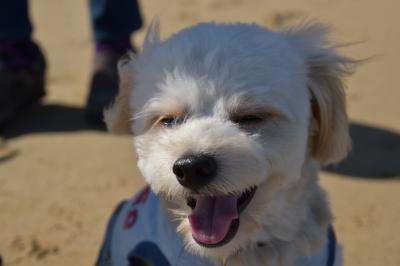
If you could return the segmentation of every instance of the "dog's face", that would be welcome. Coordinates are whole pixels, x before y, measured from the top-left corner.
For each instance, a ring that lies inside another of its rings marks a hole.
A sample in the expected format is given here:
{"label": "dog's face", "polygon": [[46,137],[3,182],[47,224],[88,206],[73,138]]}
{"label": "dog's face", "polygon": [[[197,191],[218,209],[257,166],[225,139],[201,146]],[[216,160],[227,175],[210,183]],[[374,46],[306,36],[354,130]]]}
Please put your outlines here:
{"label": "dog's face", "polygon": [[[111,130],[122,131],[129,129],[133,132],[140,170],[154,192],[167,200],[180,221],[178,229],[183,235],[188,248],[194,253],[211,258],[224,258],[260,237],[263,228],[277,228],[291,216],[285,209],[288,188],[295,185],[302,176],[304,165],[311,160],[324,163],[338,160],[345,155],[349,143],[342,85],[340,78],[346,71],[345,66],[349,62],[327,46],[324,29],[316,24],[283,33],[275,33],[254,25],[237,24],[231,25],[201,24],[183,31],[163,42],[159,40],[156,27],[147,35],[142,55],[122,61],[120,66],[121,90],[114,107],[105,116]],[[274,237],[272,233],[266,239]]]}

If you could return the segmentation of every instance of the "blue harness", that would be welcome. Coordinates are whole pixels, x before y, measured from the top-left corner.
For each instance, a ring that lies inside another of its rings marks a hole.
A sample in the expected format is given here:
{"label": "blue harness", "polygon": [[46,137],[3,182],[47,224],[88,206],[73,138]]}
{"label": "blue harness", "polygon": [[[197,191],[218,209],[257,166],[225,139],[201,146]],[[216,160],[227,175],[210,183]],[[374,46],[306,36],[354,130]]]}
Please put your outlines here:
{"label": "blue harness", "polygon": [[[144,265],[161,266],[181,265],[200,266],[210,266],[212,265],[208,260],[191,254],[185,250],[182,240],[169,220],[157,196],[147,187],[136,196],[130,200],[121,202],[115,210],[108,224],[103,244],[99,254],[96,266],[140,266]],[[336,249],[336,238],[332,227],[328,228],[327,242],[321,250],[309,257],[301,259],[295,266],[333,266],[334,264]]]}

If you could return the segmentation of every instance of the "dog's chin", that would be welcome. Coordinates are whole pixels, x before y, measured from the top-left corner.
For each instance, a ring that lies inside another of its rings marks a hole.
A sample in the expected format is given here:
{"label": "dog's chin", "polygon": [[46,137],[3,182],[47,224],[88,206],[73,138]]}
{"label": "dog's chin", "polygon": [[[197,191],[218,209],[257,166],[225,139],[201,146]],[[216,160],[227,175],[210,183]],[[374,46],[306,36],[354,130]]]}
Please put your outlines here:
{"label": "dog's chin", "polygon": [[214,196],[194,195],[187,198],[187,204],[192,210],[188,217],[189,231],[194,241],[201,247],[209,249],[221,247],[226,245],[234,239],[239,229],[241,214],[251,202],[255,193],[256,193],[257,187],[253,187],[253,188],[246,190],[238,195],[233,193],[223,196]]}

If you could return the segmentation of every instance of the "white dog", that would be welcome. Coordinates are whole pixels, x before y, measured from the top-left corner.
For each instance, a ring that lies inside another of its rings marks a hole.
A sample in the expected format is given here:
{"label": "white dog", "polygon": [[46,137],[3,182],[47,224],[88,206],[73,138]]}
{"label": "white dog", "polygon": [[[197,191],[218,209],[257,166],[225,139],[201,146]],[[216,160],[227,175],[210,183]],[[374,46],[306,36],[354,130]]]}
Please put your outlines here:
{"label": "white dog", "polygon": [[350,144],[342,78],[349,74],[354,61],[339,54],[327,39],[327,28],[315,23],[307,23],[278,33],[253,24],[226,24],[204,23],[185,29],[164,41],[160,41],[158,23],[153,23],[148,33],[140,56],[131,55],[120,61],[120,92],[113,107],[104,114],[110,132],[133,133],[139,168],[150,188],[146,188],[137,196],[121,205],[110,221],[107,235],[97,265],[264,265],[268,266],[341,265],[340,255],[331,226],[332,218],[326,195],[318,183],[319,165],[340,161],[347,154]]}

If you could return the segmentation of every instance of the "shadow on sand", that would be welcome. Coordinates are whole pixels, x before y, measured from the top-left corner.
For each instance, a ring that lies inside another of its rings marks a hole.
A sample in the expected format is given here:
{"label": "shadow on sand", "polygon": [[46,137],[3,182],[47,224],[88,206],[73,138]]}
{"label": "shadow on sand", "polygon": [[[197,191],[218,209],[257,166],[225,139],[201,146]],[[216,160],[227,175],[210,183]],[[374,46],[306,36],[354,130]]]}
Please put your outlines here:
{"label": "shadow on sand", "polygon": [[363,124],[356,123],[352,123],[350,127],[350,132],[352,139],[353,147],[348,156],[344,161],[336,165],[327,167],[323,170],[354,177],[371,178],[400,178],[400,134],[395,132]]}
{"label": "shadow on sand", "polygon": [[49,105],[37,105],[25,110],[16,117],[7,127],[7,128],[0,132],[0,136],[6,139],[15,138],[25,134],[36,133],[40,133],[71,132],[85,130],[95,130],[104,131],[105,127],[101,125],[94,125],[89,123],[85,118],[84,109],[72,106],[56,105],[51,104]]}
{"label": "shadow on sand", "polygon": [[[400,134],[395,132],[363,124],[356,123],[352,123],[350,127],[350,132],[353,143],[353,148],[346,160],[336,165],[326,167],[323,170],[352,177],[373,178],[400,178]],[[33,133],[72,132],[86,130],[92,130],[105,131],[104,126],[98,126],[88,123],[86,119],[82,108],[60,105],[39,105],[33,107],[22,113],[4,130],[0,134],[5,139],[11,139],[26,134]],[[13,154],[2,159],[6,160],[15,156],[17,154]]]}

